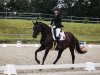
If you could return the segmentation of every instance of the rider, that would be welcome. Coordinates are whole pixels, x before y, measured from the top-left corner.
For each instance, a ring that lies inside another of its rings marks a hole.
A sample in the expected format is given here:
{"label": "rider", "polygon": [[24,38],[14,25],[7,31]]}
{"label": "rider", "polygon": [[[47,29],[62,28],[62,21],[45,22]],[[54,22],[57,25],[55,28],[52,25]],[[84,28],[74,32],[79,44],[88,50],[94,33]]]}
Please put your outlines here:
{"label": "rider", "polygon": [[61,9],[57,7],[56,6],[53,10],[54,15],[51,21],[50,25],[53,26],[54,26],[56,34],[55,33],[55,38],[58,44],[59,44],[60,35],[59,35],[63,26],[61,24],[62,19],[61,16],[60,11],[61,13]]}

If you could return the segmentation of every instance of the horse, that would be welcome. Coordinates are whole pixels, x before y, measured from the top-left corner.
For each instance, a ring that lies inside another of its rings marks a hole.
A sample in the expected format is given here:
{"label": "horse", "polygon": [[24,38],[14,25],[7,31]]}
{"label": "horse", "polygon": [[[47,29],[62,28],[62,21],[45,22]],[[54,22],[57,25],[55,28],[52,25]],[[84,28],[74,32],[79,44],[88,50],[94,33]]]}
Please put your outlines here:
{"label": "horse", "polygon": [[[44,24],[46,23],[38,22],[37,21],[32,23],[34,24],[33,28],[33,33],[32,37],[34,38],[38,38],[37,37],[41,32],[41,37],[40,42],[41,46],[35,51],[35,59],[38,64],[40,64],[40,62],[37,57],[37,53],[41,51],[45,50],[44,56],[42,60],[42,65],[43,65],[46,58],[49,52],[52,48],[54,45],[55,40],[53,39],[51,29],[48,25]],[[71,52],[72,60],[72,64],[74,64],[75,58],[74,50],[78,52],[76,53],[83,54],[87,52],[87,51],[81,49],[79,43],[78,39],[70,32],[64,32],[64,33],[66,37],[66,39],[64,40],[59,42],[60,47],[60,49],[57,45],[55,49],[56,51],[57,49],[58,53],[56,60],[52,63],[55,64],[56,64],[58,60],[59,60],[61,56],[63,51],[67,48],[69,48],[70,52]]]}

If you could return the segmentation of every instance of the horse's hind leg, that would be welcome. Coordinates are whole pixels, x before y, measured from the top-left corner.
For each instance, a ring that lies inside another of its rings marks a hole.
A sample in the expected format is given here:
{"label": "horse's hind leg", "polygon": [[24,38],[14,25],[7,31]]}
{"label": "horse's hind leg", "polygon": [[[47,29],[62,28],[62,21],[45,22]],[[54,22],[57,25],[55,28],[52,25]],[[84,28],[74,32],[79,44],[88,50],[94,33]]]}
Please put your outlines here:
{"label": "horse's hind leg", "polygon": [[57,62],[60,58],[63,51],[64,50],[59,50],[58,53],[58,55],[56,59],[53,64],[56,64]]}
{"label": "horse's hind leg", "polygon": [[69,47],[71,53],[72,59],[72,64],[74,64],[75,58],[74,50],[75,46],[73,45]]}
{"label": "horse's hind leg", "polygon": [[40,46],[38,50],[35,51],[35,60],[36,60],[39,65],[40,63],[40,62],[37,57],[37,53],[44,50],[45,48],[42,46]]}

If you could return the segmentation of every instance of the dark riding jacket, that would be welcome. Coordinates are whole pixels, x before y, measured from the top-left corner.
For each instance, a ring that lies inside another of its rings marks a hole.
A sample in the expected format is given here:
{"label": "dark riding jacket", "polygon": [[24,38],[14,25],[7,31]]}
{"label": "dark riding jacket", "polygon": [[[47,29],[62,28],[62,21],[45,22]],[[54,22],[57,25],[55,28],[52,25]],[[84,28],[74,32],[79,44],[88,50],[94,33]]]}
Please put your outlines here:
{"label": "dark riding jacket", "polygon": [[58,28],[64,27],[61,25],[61,23],[62,19],[60,14],[56,14],[58,15],[54,15],[52,18],[50,25],[55,25],[57,29]]}

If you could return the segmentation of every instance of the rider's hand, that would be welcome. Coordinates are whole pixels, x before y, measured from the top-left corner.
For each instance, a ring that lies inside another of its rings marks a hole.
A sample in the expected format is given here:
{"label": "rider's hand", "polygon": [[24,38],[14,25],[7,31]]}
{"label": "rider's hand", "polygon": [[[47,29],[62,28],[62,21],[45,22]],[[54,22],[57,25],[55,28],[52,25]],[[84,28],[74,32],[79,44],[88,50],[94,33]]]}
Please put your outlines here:
{"label": "rider's hand", "polygon": [[52,28],[56,28],[56,26],[52,26]]}
{"label": "rider's hand", "polygon": [[51,25],[47,25],[50,27],[51,27]]}

